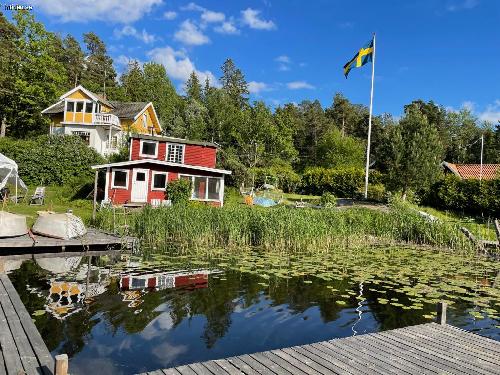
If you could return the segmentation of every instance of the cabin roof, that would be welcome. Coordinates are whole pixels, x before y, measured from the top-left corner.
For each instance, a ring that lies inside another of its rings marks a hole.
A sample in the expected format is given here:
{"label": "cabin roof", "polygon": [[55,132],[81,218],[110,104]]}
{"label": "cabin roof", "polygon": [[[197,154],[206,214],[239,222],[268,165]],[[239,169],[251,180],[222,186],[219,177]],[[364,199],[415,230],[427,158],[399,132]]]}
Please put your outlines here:
{"label": "cabin roof", "polygon": [[143,111],[149,103],[147,102],[128,102],[112,101],[110,102],[114,109],[110,113],[115,115],[120,118],[133,119],[137,116],[136,115]]}
{"label": "cabin roof", "polygon": [[63,113],[64,111],[64,101],[60,101],[55,104],[47,108],[42,111],[43,114],[54,114]]}
{"label": "cabin roof", "polygon": [[[458,164],[443,162],[443,166],[450,171],[462,179],[479,179],[481,176],[481,164]],[[482,164],[482,179],[488,180],[493,179],[499,177],[500,171],[500,164]]]}
{"label": "cabin roof", "polygon": [[181,138],[162,136],[154,136],[143,134],[135,134],[130,136],[130,138],[143,139],[173,143],[187,144],[198,145],[208,147],[219,148],[219,145],[212,142],[200,141],[194,140],[190,140]]}
{"label": "cabin roof", "polygon": [[232,172],[228,170],[207,167],[187,164],[182,164],[170,162],[154,159],[142,159],[138,160],[135,160],[120,162],[97,165],[90,167],[95,170],[107,168],[112,167],[121,167],[133,165],[148,164],[154,164],[164,166],[177,167],[196,170],[216,173],[228,175],[232,174]]}

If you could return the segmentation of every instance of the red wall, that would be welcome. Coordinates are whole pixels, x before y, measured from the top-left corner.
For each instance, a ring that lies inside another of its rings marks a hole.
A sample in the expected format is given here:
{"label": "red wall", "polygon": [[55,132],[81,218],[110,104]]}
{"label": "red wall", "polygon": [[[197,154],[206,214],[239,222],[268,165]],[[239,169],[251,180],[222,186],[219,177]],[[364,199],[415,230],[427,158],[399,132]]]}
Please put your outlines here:
{"label": "red wall", "polygon": [[[178,179],[178,174],[183,174],[203,176],[221,177],[222,175],[206,171],[193,170],[187,167],[170,167],[147,163],[144,164],[120,167],[115,169],[126,169],[129,171],[128,176],[128,189],[112,189],[112,167],[107,175],[108,187],[108,197],[112,202],[114,204],[120,204],[129,203],[131,199],[132,177],[134,168],[149,169],[148,194],[147,202],[150,203],[152,199],[165,199],[165,191],[155,190],[151,190],[152,184],[152,171],[168,172],[167,182]],[[220,202],[211,201],[206,203],[216,206],[220,206]]]}
{"label": "red wall", "polygon": [[[186,144],[185,147],[184,164],[209,167],[210,168],[215,168],[216,164],[216,147]],[[145,157],[140,157],[140,139],[136,138],[131,138],[131,160],[148,159]],[[166,160],[166,146],[167,142],[159,141],[158,160]]]}

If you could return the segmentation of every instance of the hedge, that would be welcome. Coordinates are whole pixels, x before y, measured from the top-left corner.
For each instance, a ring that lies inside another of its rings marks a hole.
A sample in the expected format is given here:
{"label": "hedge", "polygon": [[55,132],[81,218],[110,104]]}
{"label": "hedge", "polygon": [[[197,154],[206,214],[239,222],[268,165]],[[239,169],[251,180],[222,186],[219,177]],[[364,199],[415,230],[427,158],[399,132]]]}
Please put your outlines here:
{"label": "hedge", "polygon": [[44,135],[30,140],[20,140],[8,138],[0,138],[0,152],[18,163],[20,178],[28,185],[62,185],[91,180],[94,173],[91,169],[91,165],[101,164],[105,161],[95,150],[89,147],[77,136]]}
{"label": "hedge", "polygon": [[249,174],[255,178],[255,186],[260,187],[265,183],[274,185],[287,193],[294,192],[299,185],[301,180],[300,176],[289,166],[282,165],[284,166],[275,166],[259,168],[259,167],[249,169]]}
{"label": "hedge", "polygon": [[463,180],[453,175],[448,175],[433,185],[430,190],[424,197],[423,202],[428,205],[438,208],[464,212],[471,214],[500,218],[500,179],[488,180],[469,179]]}
{"label": "hedge", "polygon": [[[330,169],[318,167],[313,167],[305,170],[302,179],[302,191],[307,194],[321,195],[325,192],[333,193],[336,197],[351,198],[355,198],[359,196],[359,191],[363,188],[365,179],[365,170],[353,167],[340,169]],[[381,176],[380,172],[374,171],[370,171],[370,184],[380,184]]]}

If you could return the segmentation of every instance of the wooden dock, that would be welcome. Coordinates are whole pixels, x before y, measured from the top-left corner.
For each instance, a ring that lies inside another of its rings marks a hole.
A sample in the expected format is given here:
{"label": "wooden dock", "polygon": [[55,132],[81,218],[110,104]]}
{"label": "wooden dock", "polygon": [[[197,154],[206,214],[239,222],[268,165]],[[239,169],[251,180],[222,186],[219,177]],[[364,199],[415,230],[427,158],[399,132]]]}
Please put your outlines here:
{"label": "wooden dock", "polygon": [[372,334],[368,334],[282,349],[215,360],[145,373],[151,375],[225,375],[243,374],[252,375],[275,374],[279,375],[290,374],[298,375],[371,374],[493,374],[500,375],[500,342],[476,335],[446,324],[429,323]]}
{"label": "wooden dock", "polygon": [[52,253],[71,252],[94,251],[107,251],[127,249],[133,249],[137,244],[137,239],[133,237],[122,237],[101,231],[93,228],[89,228],[87,234],[77,238],[68,240],[57,239],[43,236],[34,235],[32,239],[29,235],[0,239],[0,256],[7,255],[31,254],[38,253]]}
{"label": "wooden dock", "polygon": [[52,375],[55,368],[55,362],[36,327],[30,315],[27,311],[9,278],[4,274],[0,274],[0,374],[13,375]]}

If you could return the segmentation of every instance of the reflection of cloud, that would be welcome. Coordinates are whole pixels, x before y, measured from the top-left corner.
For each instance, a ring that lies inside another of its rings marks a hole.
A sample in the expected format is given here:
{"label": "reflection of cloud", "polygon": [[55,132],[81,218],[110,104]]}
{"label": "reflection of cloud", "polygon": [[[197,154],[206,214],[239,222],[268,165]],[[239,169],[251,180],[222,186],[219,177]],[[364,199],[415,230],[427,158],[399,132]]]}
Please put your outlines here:
{"label": "reflection of cloud", "polygon": [[159,361],[163,366],[167,367],[180,355],[186,352],[188,349],[186,345],[182,345],[174,346],[167,342],[156,346],[152,350],[152,354],[156,356],[159,360]]}
{"label": "reflection of cloud", "polygon": [[165,331],[169,330],[173,327],[174,323],[171,316],[169,312],[163,312],[146,326],[140,334],[141,338],[145,340],[149,341],[159,336],[165,335]]}

